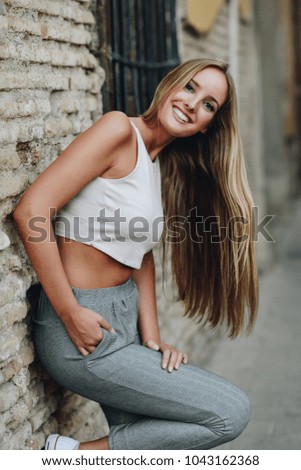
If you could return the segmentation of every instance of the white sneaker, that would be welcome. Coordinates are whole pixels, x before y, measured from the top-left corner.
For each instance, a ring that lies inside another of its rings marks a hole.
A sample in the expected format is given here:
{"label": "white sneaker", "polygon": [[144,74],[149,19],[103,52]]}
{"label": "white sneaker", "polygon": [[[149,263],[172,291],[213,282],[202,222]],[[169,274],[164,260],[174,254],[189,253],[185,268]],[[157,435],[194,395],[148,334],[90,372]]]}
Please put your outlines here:
{"label": "white sneaker", "polygon": [[61,436],[57,434],[51,434],[47,439],[45,445],[45,450],[78,450],[79,448],[80,442],[76,440],[69,437],[63,436]]}

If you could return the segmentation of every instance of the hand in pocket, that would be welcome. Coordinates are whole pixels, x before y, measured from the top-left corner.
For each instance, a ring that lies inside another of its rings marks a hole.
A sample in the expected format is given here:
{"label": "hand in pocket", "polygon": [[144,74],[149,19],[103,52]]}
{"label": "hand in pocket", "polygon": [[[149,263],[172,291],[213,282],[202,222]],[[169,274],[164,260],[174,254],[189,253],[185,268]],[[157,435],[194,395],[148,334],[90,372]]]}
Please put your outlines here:
{"label": "hand in pocket", "polygon": [[88,308],[83,307],[79,305],[78,309],[71,314],[67,318],[63,320],[67,331],[71,339],[79,351],[84,356],[86,356],[93,352],[97,346],[103,339],[103,335],[102,328],[106,329],[109,333],[114,333],[115,331],[108,321],[99,314]]}

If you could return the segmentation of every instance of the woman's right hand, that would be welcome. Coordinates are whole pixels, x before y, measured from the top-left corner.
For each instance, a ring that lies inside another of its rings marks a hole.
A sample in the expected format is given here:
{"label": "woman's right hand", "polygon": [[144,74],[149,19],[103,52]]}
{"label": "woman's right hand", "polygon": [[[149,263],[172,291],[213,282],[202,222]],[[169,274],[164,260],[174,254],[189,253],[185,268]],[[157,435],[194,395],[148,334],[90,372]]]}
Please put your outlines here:
{"label": "woman's right hand", "polygon": [[106,319],[92,310],[79,305],[77,309],[70,315],[63,320],[67,331],[71,339],[79,351],[84,356],[89,355],[103,339],[102,327],[111,333],[115,333],[114,329]]}

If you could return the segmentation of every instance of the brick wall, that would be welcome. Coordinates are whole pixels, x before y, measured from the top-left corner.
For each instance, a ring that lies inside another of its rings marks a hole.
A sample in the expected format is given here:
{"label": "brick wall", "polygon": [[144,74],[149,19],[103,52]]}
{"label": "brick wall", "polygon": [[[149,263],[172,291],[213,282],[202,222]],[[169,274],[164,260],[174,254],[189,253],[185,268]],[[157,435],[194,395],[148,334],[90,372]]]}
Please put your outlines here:
{"label": "brick wall", "polygon": [[[70,432],[78,438],[90,438],[102,432],[106,423],[101,418],[98,405],[61,390],[44,374],[36,361],[31,341],[26,291],[36,280],[18,237],[11,214],[20,195],[35,178],[66,146],[78,133],[90,126],[102,112],[101,86],[104,80],[104,74],[90,50],[91,37],[95,32],[95,19],[89,8],[89,1],[17,0],[5,0],[0,3],[0,212],[0,267],[1,284],[0,291],[0,325],[1,333],[0,356],[0,449],[18,449],[39,448],[43,445],[45,434],[56,431],[66,433]],[[7,235],[11,246],[6,247]]]}

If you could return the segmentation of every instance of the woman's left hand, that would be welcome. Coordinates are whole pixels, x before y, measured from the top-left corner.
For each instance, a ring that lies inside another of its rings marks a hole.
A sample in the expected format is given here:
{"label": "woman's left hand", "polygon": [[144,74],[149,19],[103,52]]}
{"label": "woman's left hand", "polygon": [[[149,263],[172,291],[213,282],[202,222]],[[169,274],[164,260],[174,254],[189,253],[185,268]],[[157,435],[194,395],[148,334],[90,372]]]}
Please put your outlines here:
{"label": "woman's left hand", "polygon": [[161,342],[158,344],[151,340],[148,340],[143,343],[143,345],[153,350],[160,351],[163,353],[162,362],[162,368],[166,370],[171,373],[174,369],[177,370],[181,363],[186,364],[188,363],[188,358],[187,354],[177,350],[173,346]]}

